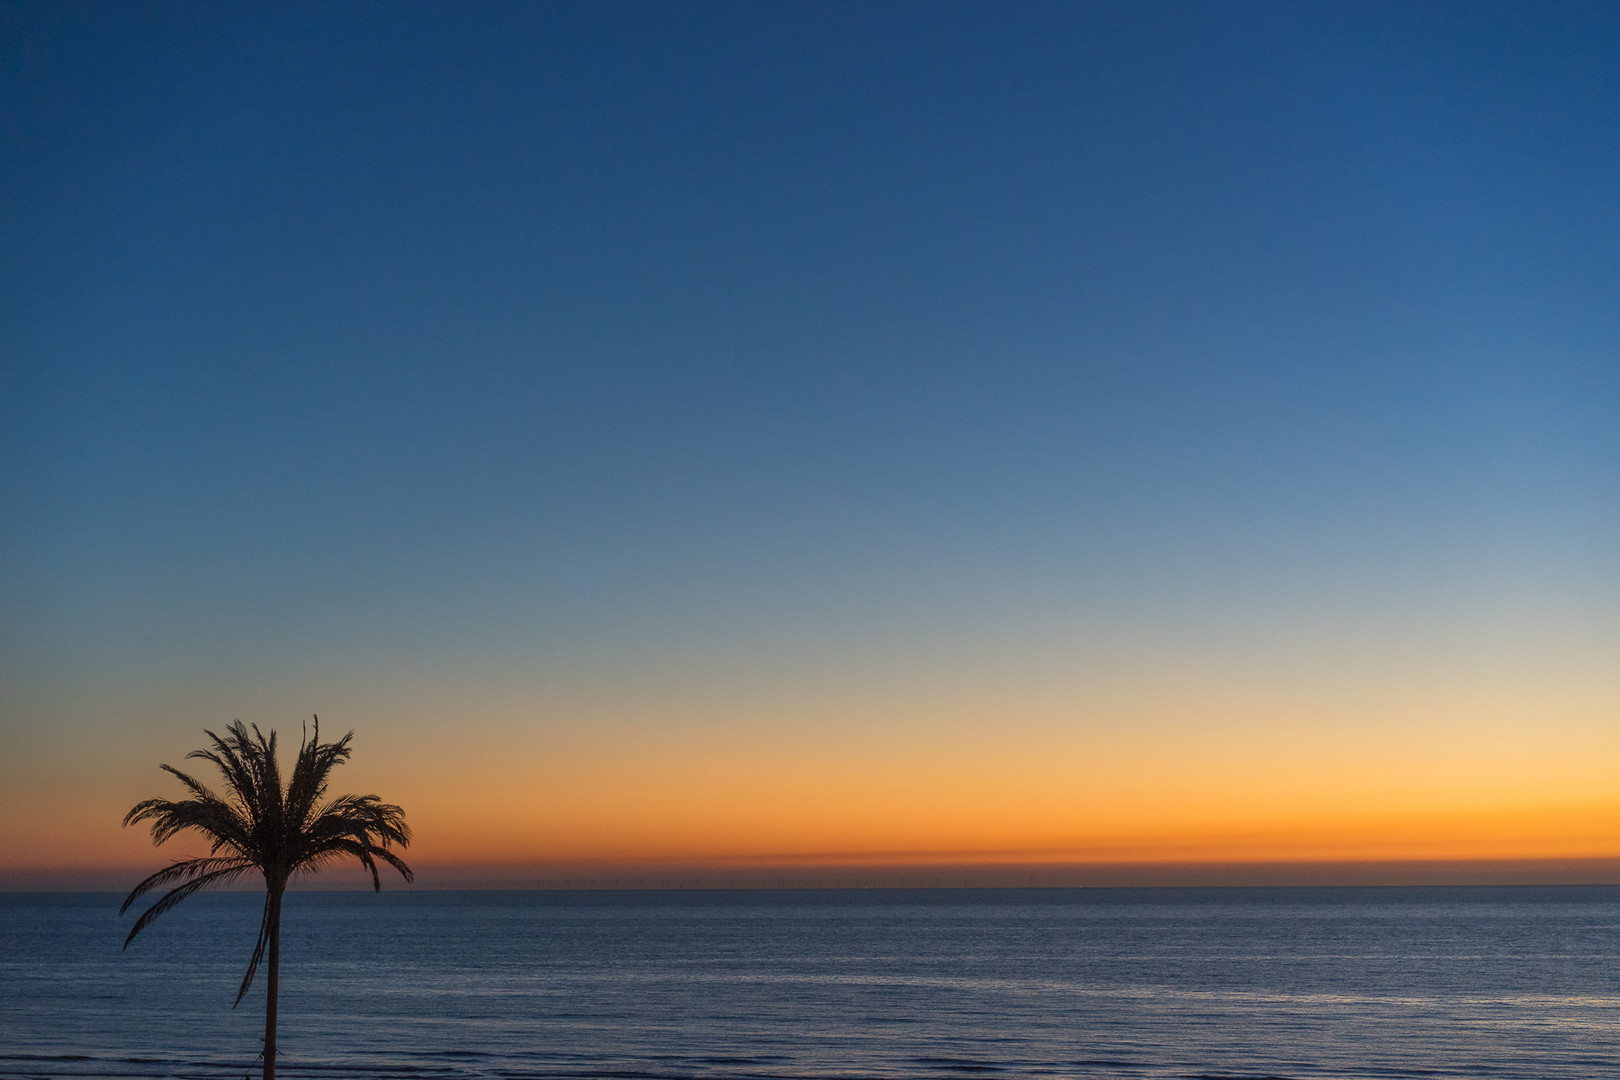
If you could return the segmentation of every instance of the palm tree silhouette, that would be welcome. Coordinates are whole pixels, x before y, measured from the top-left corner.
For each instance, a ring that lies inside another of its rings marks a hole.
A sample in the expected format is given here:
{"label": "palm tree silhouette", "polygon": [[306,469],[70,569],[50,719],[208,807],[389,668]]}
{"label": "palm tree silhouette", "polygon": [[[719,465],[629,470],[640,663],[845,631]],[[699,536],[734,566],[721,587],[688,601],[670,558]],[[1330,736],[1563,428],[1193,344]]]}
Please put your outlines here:
{"label": "palm tree silhouette", "polygon": [[162,886],[174,886],[139,917],[124,944],[125,949],[152,922],[192,894],[257,872],[264,877],[266,901],[257,942],[233,1008],[248,991],[261,961],[268,959],[263,1080],[275,1078],[280,915],[284,890],[294,876],[312,873],[335,861],[352,855],[372,874],[374,889],[380,891],[378,859],[396,868],[409,883],[414,873],[390,847],[408,847],[411,835],[400,806],[383,803],[376,795],[324,797],[332,769],[349,758],[352,731],[333,743],[320,743],[317,716],[313,731],[301,743],[290,780],[283,788],[274,730],[268,736],[235,720],[222,737],[205,729],[213,748],[193,751],[186,756],[212,762],[224,777],[225,795],[218,795],[194,778],[169,765],[160,765],[187,788],[191,797],[177,801],[155,798],[139,801],[124,818],[125,827],[147,820],[155,846],[188,829],[202,834],[211,844],[209,856],[176,861],[137,884],[119,909],[122,915],[139,897]]}

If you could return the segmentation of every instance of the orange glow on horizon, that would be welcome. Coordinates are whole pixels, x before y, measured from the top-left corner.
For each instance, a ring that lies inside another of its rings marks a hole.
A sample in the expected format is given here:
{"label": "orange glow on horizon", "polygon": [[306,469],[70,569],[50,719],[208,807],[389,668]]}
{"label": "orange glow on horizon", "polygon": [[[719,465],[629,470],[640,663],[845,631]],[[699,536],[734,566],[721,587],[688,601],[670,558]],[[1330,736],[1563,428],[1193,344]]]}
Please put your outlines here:
{"label": "orange glow on horizon", "polygon": [[[449,711],[432,702],[396,709],[392,723],[357,723],[356,757],[336,775],[337,791],[374,792],[405,807],[417,837],[409,858],[422,866],[655,865],[833,866],[1040,865],[1398,860],[1601,859],[1620,857],[1620,732],[1601,686],[1565,700],[1462,697],[1339,701],[1326,694],[1290,699],[1190,684],[1173,694],[1083,701],[1050,693],[805,703],[769,714],[761,701],[709,701],[704,711],[677,700],[555,703],[539,713],[524,703],[479,702],[477,724],[455,729],[429,719]],[[140,867],[188,853],[182,839],[155,851],[144,832],[117,824],[136,799],[180,790],[155,767],[200,743],[196,732],[177,723],[170,744],[123,742],[72,763],[82,795],[65,801],[59,776],[4,764],[9,827],[0,836],[0,867]]]}

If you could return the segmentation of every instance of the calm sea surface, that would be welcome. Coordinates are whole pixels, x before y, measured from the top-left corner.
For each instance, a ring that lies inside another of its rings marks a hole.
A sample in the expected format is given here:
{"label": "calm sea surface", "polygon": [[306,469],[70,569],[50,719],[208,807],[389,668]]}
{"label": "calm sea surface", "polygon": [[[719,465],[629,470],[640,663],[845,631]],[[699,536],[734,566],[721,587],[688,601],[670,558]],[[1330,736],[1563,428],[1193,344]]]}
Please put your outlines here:
{"label": "calm sea surface", "polygon": [[[551,893],[478,891],[290,894],[285,915],[280,1069],[287,1078],[440,1076],[446,1080],[573,1078],[1252,1077],[1620,1077],[1620,888],[920,890]],[[237,1011],[230,1007],[256,931],[259,902],[248,894],[201,895],[170,914],[125,953],[115,895],[0,893],[0,1077],[243,1077],[262,1037],[262,979]]]}

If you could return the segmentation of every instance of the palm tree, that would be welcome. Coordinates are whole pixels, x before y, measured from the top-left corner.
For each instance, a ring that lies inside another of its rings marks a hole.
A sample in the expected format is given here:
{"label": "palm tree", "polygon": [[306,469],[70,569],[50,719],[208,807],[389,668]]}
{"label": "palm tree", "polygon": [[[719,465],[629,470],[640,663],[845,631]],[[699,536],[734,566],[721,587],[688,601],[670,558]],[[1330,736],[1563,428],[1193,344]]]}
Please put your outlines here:
{"label": "palm tree", "polygon": [[165,763],[160,767],[180,780],[191,796],[179,801],[154,798],[138,802],[124,818],[124,826],[148,821],[155,846],[188,829],[202,834],[210,843],[209,856],[176,861],[137,884],[119,909],[122,915],[142,895],[163,886],[174,886],[139,917],[125,942],[125,948],[158,917],[194,893],[256,873],[264,877],[266,900],[257,942],[233,1008],[247,992],[262,961],[268,958],[263,1080],[275,1080],[280,915],[283,893],[290,880],[350,855],[371,872],[375,889],[380,891],[378,859],[396,868],[409,883],[415,876],[391,846],[408,847],[411,835],[403,810],[372,795],[324,797],[332,768],[349,758],[352,731],[333,743],[320,743],[317,716],[313,732],[302,741],[289,783],[283,788],[277,754],[277,737],[234,721],[223,738],[205,729],[213,749],[196,750],[186,756],[212,762],[224,777],[225,795],[218,795],[196,779]]}

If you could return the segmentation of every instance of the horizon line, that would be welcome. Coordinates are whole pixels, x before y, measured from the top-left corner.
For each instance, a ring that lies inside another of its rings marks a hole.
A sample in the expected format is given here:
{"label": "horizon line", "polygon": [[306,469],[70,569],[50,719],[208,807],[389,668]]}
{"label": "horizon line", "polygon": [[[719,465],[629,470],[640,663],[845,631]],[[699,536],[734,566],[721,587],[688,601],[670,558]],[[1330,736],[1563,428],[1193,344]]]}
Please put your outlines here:
{"label": "horizon line", "polygon": [[[417,868],[415,884],[384,880],[384,891],[539,891],[727,889],[845,889],[1201,887],[1620,885],[1620,856],[1524,858],[1164,861],[1120,860],[1079,863],[837,864],[660,863],[563,861],[492,864],[428,863]],[[127,889],[153,871],[150,864],[126,867],[0,867],[0,892],[114,892]],[[300,879],[294,886],[302,891],[370,891],[369,875],[347,867]]]}

